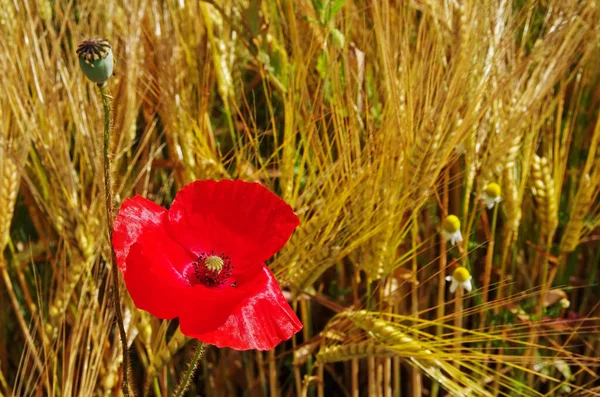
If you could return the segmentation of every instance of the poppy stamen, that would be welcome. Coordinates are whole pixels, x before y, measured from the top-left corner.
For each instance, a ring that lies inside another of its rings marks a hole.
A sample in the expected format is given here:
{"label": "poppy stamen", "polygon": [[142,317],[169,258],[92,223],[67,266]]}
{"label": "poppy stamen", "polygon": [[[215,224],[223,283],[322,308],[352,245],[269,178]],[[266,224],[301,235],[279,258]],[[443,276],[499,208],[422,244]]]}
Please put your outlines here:
{"label": "poppy stamen", "polygon": [[228,256],[222,253],[217,254],[213,251],[210,254],[204,252],[198,257],[197,261],[193,262],[186,273],[186,277],[190,285],[192,286],[200,283],[209,287],[215,287],[226,283],[230,277],[233,270],[233,266]]}

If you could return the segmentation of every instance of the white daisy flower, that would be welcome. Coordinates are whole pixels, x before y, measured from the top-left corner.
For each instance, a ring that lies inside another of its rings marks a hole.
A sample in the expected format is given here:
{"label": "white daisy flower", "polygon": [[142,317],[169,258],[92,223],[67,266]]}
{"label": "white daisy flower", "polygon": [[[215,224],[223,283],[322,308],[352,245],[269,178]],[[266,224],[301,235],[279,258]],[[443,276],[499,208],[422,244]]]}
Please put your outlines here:
{"label": "white daisy flower", "polygon": [[496,183],[489,183],[485,188],[483,194],[482,192],[481,198],[484,202],[487,208],[489,209],[493,208],[495,204],[501,202],[501,191],[500,186]]}
{"label": "white daisy flower", "polygon": [[452,276],[447,276],[446,279],[447,281],[451,281],[450,290],[451,293],[454,293],[457,289],[460,286],[466,290],[467,292],[471,292],[472,288],[472,285],[471,281],[472,277],[469,272],[465,267],[459,266],[454,271]]}
{"label": "white daisy flower", "polygon": [[463,240],[462,235],[460,231],[460,227],[461,223],[457,216],[453,215],[449,215],[444,221],[442,225],[442,230],[441,232],[446,241],[450,241],[453,246],[458,242],[462,242]]}

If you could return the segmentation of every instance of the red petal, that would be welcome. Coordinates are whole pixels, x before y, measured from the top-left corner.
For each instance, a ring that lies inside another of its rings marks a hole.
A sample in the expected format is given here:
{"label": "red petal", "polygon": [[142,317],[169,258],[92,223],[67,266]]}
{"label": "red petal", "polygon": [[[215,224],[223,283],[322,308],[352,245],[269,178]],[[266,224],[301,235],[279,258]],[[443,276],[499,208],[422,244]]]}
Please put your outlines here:
{"label": "red petal", "polygon": [[193,182],[179,191],[169,212],[170,232],[181,243],[197,255],[208,250],[221,251],[230,256],[238,271],[243,264],[261,264],[282,248],[299,222],[291,207],[260,184],[228,180],[218,181],[207,180]]}
{"label": "red petal", "polygon": [[[290,338],[297,332],[302,329],[302,325],[282,294],[276,281],[269,269],[264,264],[262,270],[248,280],[238,281],[238,286],[227,288],[228,293],[232,290],[243,290],[245,297],[230,311],[232,300],[208,303],[215,306],[209,309],[207,305],[198,305],[195,310],[186,312],[180,316],[180,323],[182,332],[187,335],[198,339],[205,343],[215,345],[219,347],[228,347],[240,350],[256,349],[261,350],[267,350],[271,349],[281,342]],[[205,331],[208,327],[200,326],[206,321],[210,321],[214,311],[223,313],[229,312],[225,322],[216,329]]]}
{"label": "red petal", "polygon": [[163,222],[163,215],[166,211],[165,209],[151,201],[137,195],[131,199],[126,199],[123,203],[114,221],[112,242],[116,255],[117,264],[123,272],[126,268],[126,261],[131,245],[135,243],[144,231],[151,230],[162,226]]}
{"label": "red petal", "polygon": [[[171,319],[179,315],[179,303],[182,296],[189,287],[187,283],[183,278],[170,264],[166,254],[157,256],[155,252],[149,252],[140,244],[136,243],[131,246],[127,260],[127,270],[124,274],[125,282],[130,295],[137,308],[145,310],[159,318],[166,319]],[[157,252],[162,248],[157,241]]]}
{"label": "red petal", "polygon": [[260,270],[251,269],[251,270],[235,276],[235,287],[230,284],[226,284],[216,287],[208,287],[202,284],[197,284],[192,287],[187,292],[186,298],[181,301],[182,311],[180,317],[180,324],[183,333],[187,335],[212,331],[223,325],[223,324],[239,304],[249,297],[254,296],[262,290],[264,283],[259,280],[261,274]]}
{"label": "red petal", "polygon": [[122,270],[128,291],[137,307],[147,311],[160,318],[175,318],[178,314],[178,305],[179,297],[185,289],[189,288],[187,281],[181,276],[181,270],[195,259],[187,251],[168,235],[164,225],[166,210],[152,202],[139,196],[125,200],[115,219],[112,242],[115,250],[118,266]]}

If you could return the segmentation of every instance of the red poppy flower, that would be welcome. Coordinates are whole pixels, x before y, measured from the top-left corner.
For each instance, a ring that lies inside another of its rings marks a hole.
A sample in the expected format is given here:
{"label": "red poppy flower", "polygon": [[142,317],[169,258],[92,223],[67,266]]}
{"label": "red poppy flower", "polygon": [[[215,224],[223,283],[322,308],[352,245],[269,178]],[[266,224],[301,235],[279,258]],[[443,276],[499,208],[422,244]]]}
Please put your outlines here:
{"label": "red poppy flower", "polygon": [[250,349],[269,350],[301,329],[302,325],[286,301],[274,277],[264,262],[282,248],[299,222],[291,207],[260,184],[226,180],[218,182],[208,180],[194,182],[179,191],[169,211],[140,196],[125,200],[115,220],[112,241],[116,254],[117,264],[123,273],[127,288],[136,306],[162,319],[179,317],[181,332],[205,343],[242,350]]}

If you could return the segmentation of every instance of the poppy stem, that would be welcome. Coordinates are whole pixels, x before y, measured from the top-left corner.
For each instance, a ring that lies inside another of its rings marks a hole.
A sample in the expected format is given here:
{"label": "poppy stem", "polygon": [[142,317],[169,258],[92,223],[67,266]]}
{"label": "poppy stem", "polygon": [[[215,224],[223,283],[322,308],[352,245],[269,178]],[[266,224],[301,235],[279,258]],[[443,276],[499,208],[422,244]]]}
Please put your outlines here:
{"label": "poppy stem", "polygon": [[196,350],[194,357],[190,363],[184,376],[181,381],[176,390],[175,397],[180,397],[184,395],[188,388],[191,380],[191,378],[197,367],[200,359],[202,356],[204,351],[204,347],[203,343],[199,341]]}
{"label": "poppy stem", "polygon": [[114,202],[113,199],[110,155],[110,126],[111,122],[110,117],[110,100],[109,100],[107,84],[98,85],[100,91],[103,105],[104,115],[103,155],[106,213],[109,244],[111,248],[111,258],[112,280],[114,295],[115,309],[120,337],[122,345],[123,361],[123,380],[122,389],[125,396],[127,397],[131,396],[129,382],[129,366],[127,340],[126,332],[124,326],[119,288],[119,276],[117,266],[116,257],[112,243],[113,217],[114,219],[113,206]]}

